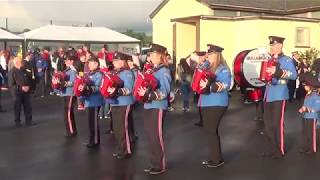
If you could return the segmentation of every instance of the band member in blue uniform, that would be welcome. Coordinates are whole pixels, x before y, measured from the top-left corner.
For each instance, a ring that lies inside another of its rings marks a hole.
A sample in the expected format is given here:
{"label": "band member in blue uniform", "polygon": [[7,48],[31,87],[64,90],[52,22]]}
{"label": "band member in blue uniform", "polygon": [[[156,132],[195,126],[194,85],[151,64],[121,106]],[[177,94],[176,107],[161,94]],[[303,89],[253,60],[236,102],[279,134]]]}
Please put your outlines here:
{"label": "band member in blue uniform", "polygon": [[304,74],[300,76],[300,80],[304,85],[305,91],[306,89],[307,94],[304,100],[304,104],[303,105],[299,110],[300,113],[303,113],[303,125],[302,129],[303,135],[303,140],[302,138],[303,145],[300,151],[301,153],[308,154],[316,153],[317,151],[316,131],[317,127],[317,120],[319,120],[320,104],[320,73],[315,71],[312,71],[312,72]]}
{"label": "band member in blue uniform", "polygon": [[[207,52],[205,51],[196,51],[193,57],[191,58],[195,58],[198,60],[196,60],[198,64],[196,67],[195,72],[198,69],[202,70],[207,69],[209,68],[210,64],[206,59],[207,57]],[[201,111],[201,107],[198,107],[199,117],[199,121],[196,123],[195,124],[196,126],[203,127],[203,120]],[[201,95],[196,92],[193,93],[195,93],[195,97],[194,97],[196,102],[198,102],[200,96]]]}
{"label": "band member in blue uniform", "polygon": [[200,81],[200,85],[201,89],[206,89],[207,92],[205,94],[201,94],[199,98],[198,105],[201,109],[204,127],[208,135],[208,139],[210,150],[208,159],[202,162],[203,165],[207,167],[218,167],[223,165],[224,161],[221,152],[221,148],[219,130],[219,126],[222,118],[228,107],[229,103],[228,90],[231,84],[231,74],[229,68],[224,59],[222,55],[223,48],[212,44],[208,44],[208,52],[207,59],[210,64],[209,70],[216,76],[213,78]]}
{"label": "band member in blue uniform", "polygon": [[[68,56],[67,54],[65,61],[66,70],[64,70],[65,73],[67,77],[65,84],[65,89],[64,89],[59,93],[62,98],[63,96],[64,106],[64,117],[66,128],[66,137],[71,137],[76,135],[77,133],[76,123],[75,122],[74,107],[77,100],[73,93],[73,85],[77,75],[77,71],[73,65],[73,63],[76,59],[76,57],[74,56]],[[57,79],[53,78],[51,82],[56,83]]]}
{"label": "band member in blue uniform", "polygon": [[88,110],[88,114],[89,134],[89,141],[86,147],[91,148],[98,147],[100,143],[100,138],[99,117],[99,112],[100,108],[104,105],[104,99],[101,94],[99,88],[101,84],[102,78],[102,74],[98,69],[99,65],[99,61],[96,57],[92,57],[88,60],[88,64],[89,70],[88,76],[91,81],[90,85],[89,85],[85,87],[79,87],[79,89],[86,88],[86,90],[90,95],[86,97],[84,97],[85,102],[85,106]]}
{"label": "band member in blue uniform", "polygon": [[272,74],[272,81],[267,83],[264,98],[264,119],[266,139],[266,152],[263,153],[263,156],[267,157],[276,158],[282,158],[285,154],[284,131],[284,115],[286,100],[288,100],[289,96],[287,85],[287,80],[293,80],[297,78],[297,73],[294,65],[291,58],[284,55],[282,51],[284,38],[273,36],[269,36],[270,44],[270,52],[273,58],[277,63],[277,67],[270,67],[266,69],[266,73]]}
{"label": "band member in blue uniform", "polygon": [[129,55],[120,52],[116,52],[114,56],[113,61],[114,68],[116,72],[119,77],[123,82],[123,88],[117,88],[119,89],[109,87],[107,91],[111,94],[116,93],[116,98],[110,103],[111,107],[113,122],[114,133],[117,141],[117,152],[112,155],[118,159],[128,158],[131,156],[132,152],[131,138],[132,134],[130,134],[129,127],[129,121],[133,119],[129,117],[131,117],[132,109],[132,105],[134,101],[132,94],[134,82],[134,76],[127,63],[128,58],[129,60]]}
{"label": "band member in blue uniform", "polygon": [[151,153],[151,163],[149,168],[145,169],[145,173],[146,172],[153,175],[164,173],[166,169],[165,160],[164,145],[163,134],[163,122],[165,117],[165,113],[168,108],[168,96],[170,92],[171,75],[167,65],[165,61],[167,51],[165,47],[157,44],[152,44],[151,47],[150,57],[152,62],[154,66],[153,73],[154,77],[158,80],[158,88],[154,91],[149,91],[145,88],[139,88],[139,96],[146,96],[147,101],[144,105],[145,110],[144,115],[145,119],[144,120],[145,128],[147,135]]}

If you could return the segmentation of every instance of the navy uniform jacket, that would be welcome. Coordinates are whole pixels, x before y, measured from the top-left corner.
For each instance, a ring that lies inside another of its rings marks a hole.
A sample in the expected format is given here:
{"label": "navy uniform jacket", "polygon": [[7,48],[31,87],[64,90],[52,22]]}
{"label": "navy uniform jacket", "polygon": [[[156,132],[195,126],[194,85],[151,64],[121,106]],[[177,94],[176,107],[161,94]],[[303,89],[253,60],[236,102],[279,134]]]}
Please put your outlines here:
{"label": "navy uniform jacket", "polygon": [[71,67],[72,68],[68,68],[65,70],[66,76],[67,74],[68,81],[66,83],[66,88],[62,91],[61,92],[60,96],[74,96],[73,89],[74,83],[76,79],[77,74],[77,70],[76,72],[75,68]]}
{"label": "navy uniform jacket", "polygon": [[133,88],[134,84],[134,76],[131,70],[121,70],[118,75],[120,78],[124,83],[124,87],[119,89],[117,95],[119,95],[115,100],[110,103],[113,106],[125,106],[130,105],[134,103],[134,99],[132,95]]}
{"label": "navy uniform jacket", "polygon": [[216,79],[210,86],[210,94],[206,95],[207,94],[201,94],[198,101],[198,106],[201,107],[206,107],[217,106],[226,107],[229,105],[229,101],[228,90],[230,88],[231,82],[231,74],[229,68],[222,64],[217,67],[215,74],[216,75]]}
{"label": "navy uniform jacket", "polygon": [[303,113],[303,118],[308,119],[314,120],[315,119],[319,119],[320,105],[320,97],[318,93],[317,92],[313,92],[309,95],[307,95],[304,101],[304,105],[307,109],[307,111]]}
{"label": "navy uniform jacket", "polygon": [[154,68],[154,72],[153,74],[158,81],[158,89],[154,92],[150,94],[153,98],[150,98],[153,100],[149,103],[145,103],[144,106],[145,109],[161,109],[166,110],[168,107],[168,99],[167,99],[170,93],[170,85],[172,80],[171,75],[169,68],[165,67],[164,65],[160,64],[159,66]]}
{"label": "navy uniform jacket", "polygon": [[88,76],[92,83],[91,88],[93,91],[91,95],[87,97],[84,98],[85,102],[85,107],[98,107],[104,105],[104,99],[101,94],[99,88],[101,84],[102,78],[103,76],[101,72],[97,71],[92,71],[94,72],[89,72]]}
{"label": "navy uniform jacket", "polygon": [[266,88],[264,97],[264,101],[269,102],[285,100],[287,100],[289,97],[287,85],[287,80],[295,80],[297,77],[297,72],[293,62],[291,58],[287,56],[283,55],[278,58],[278,63],[280,64],[280,68],[277,68],[276,72],[273,79],[272,78],[272,82],[266,85]]}

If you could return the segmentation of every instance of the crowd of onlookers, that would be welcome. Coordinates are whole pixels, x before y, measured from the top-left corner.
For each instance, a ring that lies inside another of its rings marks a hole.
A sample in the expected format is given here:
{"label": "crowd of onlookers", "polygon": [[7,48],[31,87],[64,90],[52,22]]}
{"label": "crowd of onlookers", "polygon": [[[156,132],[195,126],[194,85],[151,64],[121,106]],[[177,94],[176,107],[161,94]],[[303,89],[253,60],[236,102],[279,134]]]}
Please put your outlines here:
{"label": "crowd of onlookers", "polygon": [[[100,69],[104,68],[108,66],[112,66],[113,51],[109,51],[107,45],[103,45],[103,47],[97,52],[91,52],[89,48],[85,46],[82,46],[76,49],[72,47],[66,48],[60,48],[54,51],[50,50],[50,48],[42,48],[44,49],[37,48],[27,51],[22,59],[23,65],[24,66],[33,71],[31,72],[33,81],[32,93],[34,97],[39,97],[43,98],[48,95],[53,95],[57,93],[51,88],[51,80],[54,73],[58,71],[64,71],[66,67],[65,66],[64,61],[67,53],[71,53],[76,55],[77,59],[74,63],[75,69],[79,72],[84,72],[88,71],[87,61],[93,56],[97,57],[99,59]],[[0,53],[0,85],[2,90],[8,90],[10,85],[11,77],[11,72],[14,66],[13,60],[17,55],[6,50],[2,50]],[[142,68],[145,62],[149,61],[149,55],[143,55],[136,53],[132,55],[133,62],[129,62],[130,68],[135,68],[139,70]],[[175,64],[173,60],[169,54],[168,55],[169,68],[171,69],[173,78],[175,73]],[[5,110],[1,106],[1,99],[0,100],[0,112]],[[174,110],[174,108],[170,106],[169,110]],[[79,107],[80,111],[83,107]]]}

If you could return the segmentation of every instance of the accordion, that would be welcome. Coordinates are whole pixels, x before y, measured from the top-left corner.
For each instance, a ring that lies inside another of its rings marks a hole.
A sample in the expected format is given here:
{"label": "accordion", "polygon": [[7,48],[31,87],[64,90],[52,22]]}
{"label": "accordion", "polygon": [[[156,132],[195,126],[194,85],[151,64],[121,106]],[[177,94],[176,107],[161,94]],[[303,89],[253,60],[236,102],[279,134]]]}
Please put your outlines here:
{"label": "accordion", "polygon": [[[74,95],[78,97],[84,96],[88,96],[92,93],[89,92],[87,87],[91,84],[91,80],[88,77],[84,76],[78,76],[75,81],[74,86],[73,92],[74,90]],[[80,86],[83,86],[82,90],[81,88],[80,90]]]}
{"label": "accordion", "polygon": [[196,69],[194,73],[193,80],[192,79],[191,87],[193,91],[199,94],[204,94],[207,90],[207,88],[201,89],[200,84],[201,80],[208,80],[210,82],[209,80],[211,79],[212,81],[215,77],[215,75],[211,72],[209,70],[197,69]]}
{"label": "accordion", "polygon": [[139,96],[138,90],[141,88],[146,88],[147,90],[147,92],[145,93],[156,90],[158,86],[158,82],[157,80],[152,73],[143,73],[139,72],[137,76],[137,77],[133,90],[133,94],[135,98],[138,102],[146,102],[146,100],[144,96]]}
{"label": "accordion", "polygon": [[267,72],[267,68],[276,67],[277,65],[277,61],[276,63],[275,59],[270,59],[272,60],[264,61],[261,63],[260,75],[259,79],[264,82],[270,82],[272,79],[272,75],[274,74],[268,73]]}
{"label": "accordion", "polygon": [[143,72],[146,73],[151,73],[151,72],[153,69],[153,64],[147,62],[144,66],[143,68]]}
{"label": "accordion", "polygon": [[[60,71],[56,72],[53,74],[51,87],[53,88],[51,89],[62,91],[65,89],[65,83],[67,80],[67,75],[63,72]],[[56,81],[53,81],[54,80]]]}
{"label": "accordion", "polygon": [[[124,85],[124,83],[119,77],[116,73],[108,72],[110,73],[106,73],[103,78],[100,87],[100,92],[103,97],[108,98],[114,98],[116,95],[118,88],[122,88]],[[112,93],[110,93],[108,92],[108,88],[115,88],[116,90]]]}

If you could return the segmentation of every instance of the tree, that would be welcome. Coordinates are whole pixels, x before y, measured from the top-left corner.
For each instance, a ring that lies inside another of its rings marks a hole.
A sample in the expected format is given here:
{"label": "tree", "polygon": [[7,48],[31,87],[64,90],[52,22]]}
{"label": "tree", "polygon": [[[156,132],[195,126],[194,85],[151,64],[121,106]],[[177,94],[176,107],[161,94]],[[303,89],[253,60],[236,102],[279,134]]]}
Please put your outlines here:
{"label": "tree", "polygon": [[299,51],[301,52],[299,52],[300,58],[301,59],[306,59],[308,63],[309,64],[313,64],[313,61],[318,58],[318,57],[320,53],[320,51],[315,48],[312,48],[307,50],[304,52]]}
{"label": "tree", "polygon": [[22,31],[25,32],[29,32],[31,30],[27,28],[26,28]]}
{"label": "tree", "polygon": [[124,31],[123,34],[124,34],[137,39],[141,41],[142,45],[143,46],[147,46],[152,43],[152,36],[145,35],[147,34],[144,32],[135,32],[131,29],[127,29],[125,33]]}

